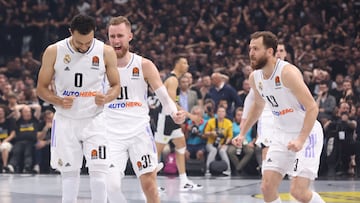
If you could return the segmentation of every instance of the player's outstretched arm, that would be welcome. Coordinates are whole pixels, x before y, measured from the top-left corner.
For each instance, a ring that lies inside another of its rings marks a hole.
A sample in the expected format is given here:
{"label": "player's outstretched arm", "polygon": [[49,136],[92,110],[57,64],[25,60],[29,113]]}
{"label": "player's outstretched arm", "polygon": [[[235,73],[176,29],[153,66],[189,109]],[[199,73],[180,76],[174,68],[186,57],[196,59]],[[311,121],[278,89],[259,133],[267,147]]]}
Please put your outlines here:
{"label": "player's outstretched arm", "polygon": [[166,87],[164,85],[160,77],[158,70],[152,61],[151,61],[147,59],[143,58],[142,64],[143,68],[144,79],[148,82],[155,93],[158,97],[163,107],[163,110],[165,114],[171,115],[175,123],[180,124],[184,122],[186,117],[186,112],[178,109],[174,100],[170,97]]}

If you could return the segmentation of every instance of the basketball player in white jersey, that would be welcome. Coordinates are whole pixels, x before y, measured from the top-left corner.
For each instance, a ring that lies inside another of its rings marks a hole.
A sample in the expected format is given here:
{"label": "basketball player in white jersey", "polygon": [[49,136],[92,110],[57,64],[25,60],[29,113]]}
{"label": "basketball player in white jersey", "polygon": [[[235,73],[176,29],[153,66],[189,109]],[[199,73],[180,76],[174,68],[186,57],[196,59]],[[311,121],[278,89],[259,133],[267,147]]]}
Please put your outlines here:
{"label": "basketball player in white jersey", "polygon": [[[95,26],[95,20],[89,16],[79,14],[72,19],[70,26],[71,37],[67,38],[47,47],[43,55],[42,64],[39,74],[37,88],[37,93],[40,98],[54,105],[56,111],[53,121],[51,144],[51,166],[61,172],[62,180],[62,203],[76,203],[79,188],[80,174],[80,169],[82,165],[83,156],[85,156],[90,176],[91,203],[104,203],[107,201],[106,190],[106,174],[108,170],[107,143],[105,133],[106,133],[103,112],[104,104],[111,101],[119,95],[120,89],[119,76],[116,69],[116,55],[113,48],[94,38]],[[107,75],[110,85],[109,91],[105,92],[105,81]],[[52,83],[52,78],[54,80],[56,92],[51,91],[49,87]]]}
{"label": "basketball player in white jersey", "polygon": [[[259,118],[257,122],[257,131],[258,135],[256,141],[256,145],[261,148],[261,157],[262,161],[265,160],[268,149],[269,146],[271,142],[271,138],[273,135],[273,125],[274,121],[271,109],[268,104],[265,103],[265,105],[264,109]],[[254,92],[251,88],[249,93],[245,99],[244,104],[244,109],[241,123],[240,125],[242,126],[247,118],[248,112],[251,107],[251,106],[254,101]],[[287,55],[287,52],[284,44],[279,42],[277,47],[275,56],[280,59],[284,61]]]}
{"label": "basketball player in white jersey", "polygon": [[111,203],[126,202],[121,190],[121,180],[124,175],[124,173],[129,156],[134,170],[140,180],[142,189],[146,197],[146,202],[151,203],[155,203],[160,202],[156,180],[158,160],[156,147],[150,126],[149,109],[147,102],[148,84],[154,90],[165,110],[172,118],[177,123],[183,123],[185,119],[185,112],[177,110],[176,105],[169,96],[161,79],[157,68],[152,61],[129,51],[129,44],[133,37],[131,30],[131,24],[126,17],[121,16],[110,19],[108,26],[108,35],[111,46],[115,49],[117,56],[117,65],[120,76],[121,84],[120,96],[106,105],[105,112],[109,141],[110,171],[108,177],[108,197]]}
{"label": "basketball player in white jersey", "polygon": [[255,94],[255,100],[248,114],[247,119],[239,136],[233,139],[233,144],[237,146],[241,145],[243,141],[245,132],[256,122],[263,110],[265,102],[269,105],[274,116],[274,134],[271,139],[271,144],[262,167],[263,173],[261,187],[265,202],[277,203],[281,202],[278,192],[278,188],[285,174],[291,175],[291,182],[290,193],[297,201],[302,202],[318,203],[324,202],[321,198],[318,193],[310,190],[310,184],[317,176],[321,151],[323,143],[323,131],[320,123],[316,120],[318,113],[318,108],[316,103],[304,82],[300,71],[295,66],[275,57],[275,53],[277,46],[277,39],[275,35],[266,31],[252,33],[249,48],[249,54],[252,68],[256,70],[250,76],[249,80]]}

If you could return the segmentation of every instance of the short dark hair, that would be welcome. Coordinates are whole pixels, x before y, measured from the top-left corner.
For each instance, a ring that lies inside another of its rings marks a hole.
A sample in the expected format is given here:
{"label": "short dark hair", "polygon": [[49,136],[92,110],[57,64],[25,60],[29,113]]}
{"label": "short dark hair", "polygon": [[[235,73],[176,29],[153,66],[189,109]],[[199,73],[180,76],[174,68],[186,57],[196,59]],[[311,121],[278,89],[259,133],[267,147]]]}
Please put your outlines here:
{"label": "short dark hair", "polygon": [[81,35],[85,35],[91,33],[89,32],[94,31],[95,33],[96,25],[95,20],[93,17],[83,14],[82,14],[75,15],[70,24],[70,28],[71,32],[78,31]]}
{"label": "short dark hair", "polygon": [[257,39],[261,37],[263,38],[263,45],[267,48],[272,48],[273,50],[273,55],[275,56],[278,44],[278,40],[276,36],[276,35],[269,31],[257,31],[251,35],[251,39]]}
{"label": "short dark hair", "polygon": [[181,55],[178,55],[174,57],[173,61],[174,65],[178,63],[180,60],[180,59],[184,58],[185,59],[187,58]]}

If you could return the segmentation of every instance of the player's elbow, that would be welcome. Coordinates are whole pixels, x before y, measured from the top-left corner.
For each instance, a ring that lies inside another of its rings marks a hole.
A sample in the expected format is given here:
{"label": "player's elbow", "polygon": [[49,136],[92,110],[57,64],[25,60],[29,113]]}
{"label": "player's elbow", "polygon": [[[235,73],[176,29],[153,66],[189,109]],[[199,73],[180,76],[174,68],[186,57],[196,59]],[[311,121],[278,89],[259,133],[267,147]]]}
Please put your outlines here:
{"label": "player's elbow", "polygon": [[306,111],[310,112],[315,115],[317,116],[319,112],[319,108],[317,104],[316,103],[315,101],[312,105],[307,108],[306,107]]}
{"label": "player's elbow", "polygon": [[37,86],[36,91],[35,91],[37,96],[42,99],[44,99],[44,91],[43,91],[41,86]]}

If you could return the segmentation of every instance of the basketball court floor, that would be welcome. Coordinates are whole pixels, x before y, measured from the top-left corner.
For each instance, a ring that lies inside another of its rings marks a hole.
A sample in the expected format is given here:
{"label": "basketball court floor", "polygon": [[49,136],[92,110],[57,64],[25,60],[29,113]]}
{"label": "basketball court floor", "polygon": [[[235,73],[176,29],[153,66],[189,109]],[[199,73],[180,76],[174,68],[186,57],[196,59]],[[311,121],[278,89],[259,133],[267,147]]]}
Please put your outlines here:
{"label": "basketball court floor", "polygon": [[[159,185],[166,188],[166,192],[160,192],[161,202],[168,203],[243,203],[258,203],[263,202],[260,192],[260,178],[256,177],[250,178],[246,177],[189,177],[195,182],[204,185],[204,189],[199,191],[189,192],[179,192],[179,181],[178,177],[158,176]],[[0,203],[61,203],[61,180],[60,175],[40,175],[0,174]],[[360,203],[360,180],[349,178],[347,179],[338,179],[326,180],[320,179],[315,181],[312,186],[328,203]],[[135,176],[125,176],[123,183],[123,189],[125,196],[129,203],[141,203],[145,202],[144,196],[141,191],[138,180]],[[89,179],[88,175],[82,175],[79,193],[78,203],[85,203],[90,202],[90,196]],[[284,180],[280,188],[281,197],[284,203],[295,202],[288,194],[289,180]]]}

